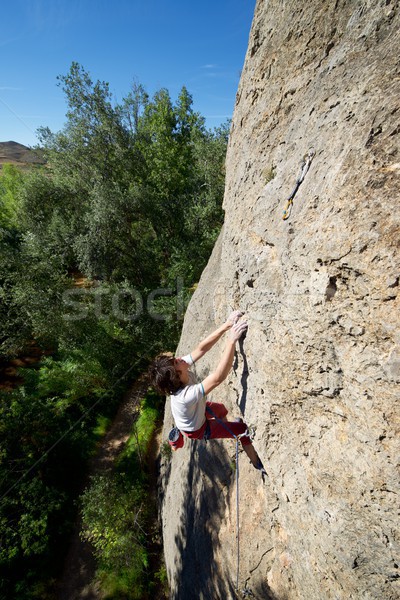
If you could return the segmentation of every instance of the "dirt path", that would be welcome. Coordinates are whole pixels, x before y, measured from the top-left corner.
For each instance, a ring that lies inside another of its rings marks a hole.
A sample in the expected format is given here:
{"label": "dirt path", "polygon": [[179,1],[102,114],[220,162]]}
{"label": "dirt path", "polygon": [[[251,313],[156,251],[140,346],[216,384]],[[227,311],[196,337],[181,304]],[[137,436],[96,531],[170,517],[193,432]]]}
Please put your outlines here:
{"label": "dirt path", "polygon": [[[59,584],[57,596],[58,600],[101,600],[100,590],[92,583],[95,573],[95,562],[90,544],[81,540],[79,535],[82,527],[81,519],[78,519],[72,537],[69,550],[65,561],[64,568]],[[91,475],[103,473],[112,468],[118,455],[123,448],[129,437],[134,422],[138,414],[140,400],[146,392],[147,385],[144,380],[139,379],[128,392],[118,411],[116,416],[109,430],[101,442],[98,451],[89,464],[88,479]]]}

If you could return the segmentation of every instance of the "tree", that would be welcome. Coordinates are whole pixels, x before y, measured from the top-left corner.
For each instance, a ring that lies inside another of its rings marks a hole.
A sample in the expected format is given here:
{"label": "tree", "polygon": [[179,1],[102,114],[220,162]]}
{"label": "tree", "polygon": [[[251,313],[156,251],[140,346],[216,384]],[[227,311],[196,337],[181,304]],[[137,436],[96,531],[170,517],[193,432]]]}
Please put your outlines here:
{"label": "tree", "polygon": [[5,228],[9,230],[13,230],[18,229],[18,220],[17,215],[20,190],[23,184],[23,173],[11,164],[3,164],[2,174],[0,178],[0,228]]}
{"label": "tree", "polygon": [[122,122],[122,107],[114,107],[108,83],[98,81],[94,83],[87,72],[78,63],[73,62],[68,74],[57,78],[66,96],[68,107],[66,125],[62,131],[53,135],[48,128],[39,128],[39,139],[45,150],[45,155],[52,170],[59,175],[78,185],[79,189],[89,189],[97,181],[121,180],[125,179],[126,155],[126,148],[129,148],[129,134]]}
{"label": "tree", "polygon": [[[94,407],[110,412],[122,393],[128,376],[133,377],[158,350],[175,348],[183,316],[182,306],[177,311],[177,296],[182,303],[204,267],[223,221],[222,201],[228,125],[213,132],[206,130],[203,117],[193,110],[193,100],[185,86],[174,103],[166,89],[158,90],[151,99],[140,84],[135,84],[120,105],[114,101],[106,82],[94,82],[82,66],[73,63],[68,74],[59,78],[68,102],[67,123],[61,131],[40,130],[46,166],[24,174],[8,166],[0,180],[0,354],[14,355],[32,338],[54,354],[32,370],[23,373],[25,383],[11,394],[0,396],[0,477],[6,497],[0,512],[0,564],[9,570],[0,592],[6,597],[41,597],[32,584],[45,574],[60,533],[67,529],[84,463],[93,446]],[[146,566],[140,534],[140,501],[136,512],[128,513],[135,490],[126,487],[127,479],[121,471],[119,481],[97,483],[87,505],[86,533],[98,546],[100,560],[113,562],[133,582]],[[103,514],[104,493],[113,498],[111,509]],[[137,572],[124,571],[126,561],[137,561]],[[138,518],[133,524],[133,537],[124,530],[123,523]],[[83,286],[77,287],[77,274],[83,277]]]}

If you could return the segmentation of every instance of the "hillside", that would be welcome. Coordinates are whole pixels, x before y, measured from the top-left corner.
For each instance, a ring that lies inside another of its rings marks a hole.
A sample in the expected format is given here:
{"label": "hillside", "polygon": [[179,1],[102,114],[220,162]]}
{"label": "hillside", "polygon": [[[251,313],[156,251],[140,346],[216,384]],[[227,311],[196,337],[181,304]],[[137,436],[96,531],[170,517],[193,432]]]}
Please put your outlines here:
{"label": "hillside", "polygon": [[[398,384],[400,380],[399,291],[399,67],[400,17],[399,2],[338,2],[258,0],[237,97],[226,163],[225,224],[187,311],[177,355],[186,354],[236,307],[246,311],[250,326],[230,376],[212,396],[226,403],[235,417],[240,414],[257,427],[254,443],[270,476],[265,484],[240,454],[240,597],[281,600],[394,600],[400,598],[398,503],[399,431]],[[229,442],[186,442],[183,448],[162,464],[162,514],[165,555],[172,600],[236,598],[236,497],[231,463],[235,445]],[[281,218],[305,157],[311,150],[316,154],[297,193],[288,220]],[[214,368],[225,345],[221,342],[199,362],[199,378]],[[164,438],[172,424],[170,405],[166,405]]]}
{"label": "hillside", "polygon": [[0,171],[4,163],[9,163],[25,167],[34,164],[43,164],[43,160],[37,151],[26,146],[13,141],[9,141],[5,142],[0,142]]}

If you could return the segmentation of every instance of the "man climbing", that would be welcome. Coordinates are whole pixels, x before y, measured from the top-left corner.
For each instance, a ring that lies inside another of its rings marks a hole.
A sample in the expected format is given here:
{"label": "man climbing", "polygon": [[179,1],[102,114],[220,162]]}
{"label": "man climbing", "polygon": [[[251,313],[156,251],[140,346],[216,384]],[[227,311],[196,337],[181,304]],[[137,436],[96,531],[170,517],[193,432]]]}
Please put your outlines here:
{"label": "man climbing", "polygon": [[[188,355],[178,358],[174,358],[166,354],[158,356],[151,365],[149,373],[154,386],[162,395],[171,395],[171,410],[177,427],[187,438],[198,439],[233,438],[239,436],[244,450],[255,468],[265,474],[265,469],[246,432],[248,426],[240,420],[228,421],[227,416],[228,412],[224,404],[207,401],[206,396],[224,381],[232,367],[236,343],[247,330],[248,322],[238,320],[244,315],[239,311],[233,311],[225,323],[208,336]],[[216,369],[200,383],[196,383],[196,378],[190,367],[215,345],[226,331],[230,331],[225,349]]]}

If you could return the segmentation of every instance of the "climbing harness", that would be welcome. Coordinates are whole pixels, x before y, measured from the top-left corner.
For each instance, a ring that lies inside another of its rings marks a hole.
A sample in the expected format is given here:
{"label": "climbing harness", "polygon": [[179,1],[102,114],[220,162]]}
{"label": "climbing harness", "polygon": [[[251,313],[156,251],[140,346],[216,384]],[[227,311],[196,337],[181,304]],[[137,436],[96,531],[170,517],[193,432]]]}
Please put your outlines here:
{"label": "climbing harness", "polygon": [[203,439],[207,442],[210,438],[211,434],[211,430],[210,425],[208,420],[206,418],[206,427],[204,432]]}
{"label": "climbing harness", "polygon": [[283,220],[287,220],[289,218],[293,204],[293,200],[310,167],[312,161],[315,155],[315,150],[311,148],[307,155],[302,159],[301,164],[301,170],[293,190],[287,200],[287,204],[283,214]]}

